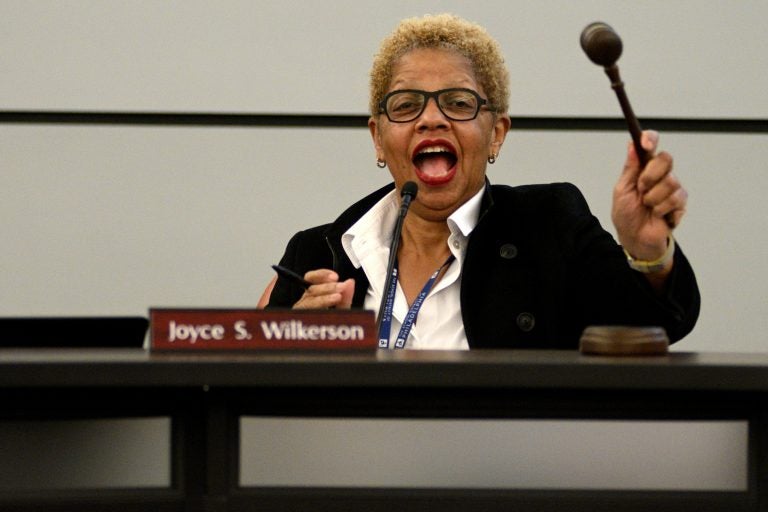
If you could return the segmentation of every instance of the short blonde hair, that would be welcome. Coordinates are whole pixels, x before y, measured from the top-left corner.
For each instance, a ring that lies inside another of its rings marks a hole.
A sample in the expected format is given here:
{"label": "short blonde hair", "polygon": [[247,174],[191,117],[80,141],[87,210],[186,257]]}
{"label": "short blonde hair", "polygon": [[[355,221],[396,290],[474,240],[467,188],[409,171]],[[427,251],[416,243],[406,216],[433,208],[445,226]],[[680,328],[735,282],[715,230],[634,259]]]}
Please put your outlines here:
{"label": "short blonde hair", "polygon": [[443,48],[455,50],[470,60],[478,80],[488,98],[490,106],[498,113],[505,115],[508,109],[509,87],[509,75],[499,45],[483,27],[451,14],[440,14],[402,20],[392,34],[383,40],[379,50],[374,59],[370,75],[370,111],[373,116],[379,115],[379,103],[386,93],[392,78],[392,68],[396,61],[411,50],[419,48]]}

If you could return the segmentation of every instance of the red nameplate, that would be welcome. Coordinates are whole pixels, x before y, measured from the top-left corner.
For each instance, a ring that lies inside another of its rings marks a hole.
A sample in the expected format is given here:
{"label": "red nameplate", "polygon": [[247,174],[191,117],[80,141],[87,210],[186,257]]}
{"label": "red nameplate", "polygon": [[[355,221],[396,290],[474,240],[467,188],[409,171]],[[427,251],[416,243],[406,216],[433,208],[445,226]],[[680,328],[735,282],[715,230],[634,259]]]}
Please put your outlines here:
{"label": "red nameplate", "polygon": [[150,314],[151,350],[222,350],[269,349],[372,349],[377,347],[374,312],[364,310],[289,310],[223,309],[177,309],[151,308]]}

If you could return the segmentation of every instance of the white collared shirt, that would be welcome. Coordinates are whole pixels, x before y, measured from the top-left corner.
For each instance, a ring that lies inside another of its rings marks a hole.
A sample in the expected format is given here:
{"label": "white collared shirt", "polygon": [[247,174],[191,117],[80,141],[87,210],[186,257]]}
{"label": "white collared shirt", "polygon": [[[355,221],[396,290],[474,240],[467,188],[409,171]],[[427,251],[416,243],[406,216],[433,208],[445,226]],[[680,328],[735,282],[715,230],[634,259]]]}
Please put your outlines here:
{"label": "white collared shirt", "polygon": [[[468,238],[478,221],[483,193],[482,189],[458,209],[447,219],[450,235],[447,242],[450,250],[456,259],[448,268],[442,278],[432,289],[422,304],[417,320],[404,347],[414,349],[442,349],[465,350],[469,349],[463,324],[460,304],[461,272]],[[365,309],[377,311],[381,302],[393,229],[398,215],[399,203],[397,191],[393,190],[361,217],[342,237],[342,244],[349,259],[356,268],[362,267],[369,281],[369,285],[364,304]],[[409,310],[403,290],[398,282],[396,292],[390,336],[390,347],[393,347],[403,321]]]}

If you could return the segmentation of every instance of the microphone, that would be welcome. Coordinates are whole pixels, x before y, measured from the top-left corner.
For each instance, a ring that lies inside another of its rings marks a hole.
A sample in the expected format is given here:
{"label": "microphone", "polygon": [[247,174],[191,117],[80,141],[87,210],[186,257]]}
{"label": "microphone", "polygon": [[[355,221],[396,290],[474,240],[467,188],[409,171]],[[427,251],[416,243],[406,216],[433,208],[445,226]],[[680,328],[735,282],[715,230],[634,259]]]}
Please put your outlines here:
{"label": "microphone", "polygon": [[608,24],[601,22],[593,22],[583,29],[580,39],[581,46],[590,60],[596,64],[604,67],[605,72],[611,81],[611,85],[616,94],[625,117],[632,140],[642,168],[647,164],[648,156],[641,144],[641,127],[633,111],[624,89],[624,84],[620,77],[617,61],[621,55],[623,48],[622,42],[618,35]]}
{"label": "microphone", "polygon": [[412,201],[416,196],[418,192],[418,187],[416,183],[412,181],[407,181],[403,186],[401,192],[401,196],[402,200],[399,215],[402,218],[404,218],[410,205]]}
{"label": "microphone", "polygon": [[416,196],[418,191],[418,187],[416,183],[412,181],[407,181],[403,186],[401,190],[401,204],[399,210],[397,219],[393,233],[387,267],[386,277],[384,286],[382,290],[382,296],[378,312],[376,324],[376,336],[379,336],[381,322],[387,300],[388,291],[392,284],[394,267],[400,240],[403,222],[412,201]]}

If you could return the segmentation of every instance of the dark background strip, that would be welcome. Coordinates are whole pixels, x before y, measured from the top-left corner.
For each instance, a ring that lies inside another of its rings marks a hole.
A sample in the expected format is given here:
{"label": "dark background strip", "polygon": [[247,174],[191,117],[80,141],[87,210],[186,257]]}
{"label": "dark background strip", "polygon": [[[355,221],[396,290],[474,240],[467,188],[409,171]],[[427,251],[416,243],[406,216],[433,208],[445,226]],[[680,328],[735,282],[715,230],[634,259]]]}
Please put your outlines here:
{"label": "dark background strip", "polygon": [[[366,128],[368,119],[366,115],[276,114],[209,113],[144,112],[0,111],[0,124],[55,124],[122,125],[186,126],[209,127],[224,126],[243,127],[291,127]],[[640,122],[645,127],[667,132],[751,133],[768,133],[768,119],[715,119],[641,118]],[[623,118],[584,117],[512,117],[512,130],[571,130],[604,131],[627,130]]]}

